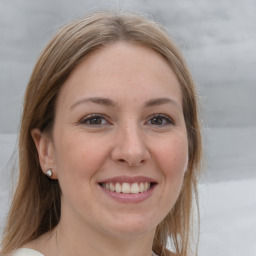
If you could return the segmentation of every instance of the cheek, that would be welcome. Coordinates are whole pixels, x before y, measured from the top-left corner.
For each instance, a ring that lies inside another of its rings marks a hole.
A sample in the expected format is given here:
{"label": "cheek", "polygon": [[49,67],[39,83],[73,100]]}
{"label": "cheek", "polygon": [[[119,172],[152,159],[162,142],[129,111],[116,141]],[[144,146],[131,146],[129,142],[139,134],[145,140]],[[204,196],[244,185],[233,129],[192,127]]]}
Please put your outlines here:
{"label": "cheek", "polygon": [[99,150],[98,144],[85,137],[74,134],[67,134],[58,138],[56,149],[56,166],[58,174],[59,179],[67,178],[71,181],[83,179],[91,179],[96,172],[100,167],[101,162],[100,160],[104,158],[104,150]]}
{"label": "cheek", "polygon": [[168,212],[172,208],[176,201],[179,195],[183,182],[184,175],[187,168],[188,162],[188,144],[186,139],[180,138],[179,137],[168,141],[170,142],[165,142],[164,146],[161,149],[161,154],[159,154],[159,162],[162,172],[164,179],[165,184],[163,194],[167,196],[165,198],[165,202]]}
{"label": "cheek", "polygon": [[161,148],[161,150],[159,153],[159,162],[162,166],[162,170],[164,170],[165,175],[168,176],[175,178],[176,176],[178,177],[184,174],[187,168],[188,162],[188,144],[186,139],[182,138],[176,138],[178,139],[173,139],[169,141],[166,141]]}
{"label": "cheek", "polygon": [[159,144],[158,151],[154,152],[157,159],[158,168],[161,172],[162,176],[159,194],[158,205],[162,210],[160,214],[160,219],[164,219],[174,206],[180,193],[182,186],[185,172],[187,168],[188,160],[188,146],[187,141],[183,136],[175,138],[169,138]]}

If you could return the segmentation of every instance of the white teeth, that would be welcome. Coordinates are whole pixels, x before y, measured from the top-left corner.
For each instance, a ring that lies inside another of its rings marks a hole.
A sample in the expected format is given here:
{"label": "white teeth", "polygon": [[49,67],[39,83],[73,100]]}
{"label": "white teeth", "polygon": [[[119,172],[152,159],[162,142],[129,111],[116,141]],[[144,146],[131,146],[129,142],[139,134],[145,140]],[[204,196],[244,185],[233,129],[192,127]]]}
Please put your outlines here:
{"label": "white teeth", "polygon": [[122,187],[120,183],[116,183],[115,188],[115,192],[120,193],[122,192]]}
{"label": "white teeth", "polygon": [[[114,192],[115,190],[114,184],[112,183],[110,183],[110,191]],[[107,189],[107,186],[106,187]]]}
{"label": "white teeth", "polygon": [[141,183],[139,184],[140,192],[143,192],[147,190],[144,190],[144,183]]}
{"label": "white teeth", "polygon": [[122,186],[122,193],[131,193],[131,187],[129,183],[123,183]]}
{"label": "white teeth", "polygon": [[138,183],[133,183],[131,186],[131,193],[135,194],[140,192],[139,186]]}
{"label": "white teeth", "polygon": [[126,182],[121,184],[117,182],[115,184],[111,182],[109,183],[102,183],[102,187],[103,187],[108,190],[114,192],[119,193],[132,194],[136,194],[141,193],[147,191],[150,187],[150,183],[148,182],[144,182],[136,183],[136,182],[131,184]]}
{"label": "white teeth", "polygon": [[144,184],[144,190],[148,190],[150,186],[150,183],[146,182]]}

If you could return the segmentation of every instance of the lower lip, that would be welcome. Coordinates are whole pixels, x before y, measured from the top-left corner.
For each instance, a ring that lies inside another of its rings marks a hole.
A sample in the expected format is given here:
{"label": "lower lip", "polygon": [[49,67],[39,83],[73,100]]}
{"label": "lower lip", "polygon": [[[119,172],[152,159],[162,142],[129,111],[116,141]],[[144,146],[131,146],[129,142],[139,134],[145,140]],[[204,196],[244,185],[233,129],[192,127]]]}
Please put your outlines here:
{"label": "lower lip", "polygon": [[103,192],[113,199],[119,202],[124,203],[139,203],[144,201],[149,198],[152,194],[155,187],[155,185],[153,186],[148,190],[144,192],[135,194],[129,193],[131,194],[119,193],[113,192],[108,190],[104,188],[99,185]]}

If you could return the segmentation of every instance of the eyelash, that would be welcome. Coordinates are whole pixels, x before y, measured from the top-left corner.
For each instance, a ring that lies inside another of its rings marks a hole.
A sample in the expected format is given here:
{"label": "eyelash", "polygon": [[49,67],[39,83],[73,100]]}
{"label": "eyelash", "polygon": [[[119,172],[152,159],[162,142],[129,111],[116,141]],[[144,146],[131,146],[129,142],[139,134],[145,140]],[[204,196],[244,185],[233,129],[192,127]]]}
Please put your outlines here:
{"label": "eyelash", "polygon": [[[91,114],[81,119],[79,123],[85,125],[89,126],[100,127],[105,125],[112,124],[101,114]],[[152,125],[158,127],[163,127],[175,124],[172,118],[164,114],[153,114],[147,122],[146,120],[146,126],[147,124]],[[158,123],[160,120],[160,123],[156,124],[154,124],[151,122],[155,119]],[[92,124],[93,120],[97,122],[98,121],[101,123],[93,123]],[[104,121],[104,123],[101,122]]]}
{"label": "eyelash", "polygon": [[[93,114],[89,115],[81,119],[80,123],[85,125],[92,126],[98,126],[96,127],[108,124],[110,124],[109,120],[108,122],[107,120],[103,115],[99,114]],[[101,121],[101,123],[100,124],[96,123],[98,124],[88,123],[94,121],[92,120],[97,120],[95,119],[100,119]],[[106,123],[102,124],[102,120],[106,121],[104,122]]]}
{"label": "eyelash", "polygon": [[[164,114],[155,114],[146,122],[150,122],[151,120],[151,123],[153,119],[157,119],[161,118],[161,123],[159,124],[154,124],[150,123],[153,125],[157,127],[172,125],[174,125],[174,120],[173,122],[172,118],[169,117]],[[165,123],[163,125],[162,122],[164,119]]]}

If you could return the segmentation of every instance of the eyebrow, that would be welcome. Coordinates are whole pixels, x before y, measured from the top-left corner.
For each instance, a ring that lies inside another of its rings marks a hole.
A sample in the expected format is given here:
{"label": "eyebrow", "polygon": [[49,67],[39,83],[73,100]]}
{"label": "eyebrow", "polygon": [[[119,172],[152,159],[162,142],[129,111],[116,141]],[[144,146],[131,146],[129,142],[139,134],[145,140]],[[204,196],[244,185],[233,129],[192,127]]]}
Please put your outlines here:
{"label": "eyebrow", "polygon": [[105,106],[115,107],[117,104],[115,102],[108,98],[96,97],[93,97],[89,98],[83,98],[74,103],[70,108],[70,110],[71,110],[78,105],[85,103],[91,102],[94,103]]}
{"label": "eyebrow", "polygon": [[[112,100],[108,98],[100,97],[93,97],[89,98],[83,98],[74,103],[70,108],[70,110],[81,104],[87,103],[90,102],[105,106],[114,107],[118,106],[117,105],[117,103]],[[146,107],[152,107],[161,105],[166,104],[172,104],[180,108],[180,104],[176,101],[175,100],[170,98],[162,97],[163,98],[158,98],[152,99],[148,101],[143,105]]]}
{"label": "eyebrow", "polygon": [[161,98],[152,99],[150,100],[145,103],[145,107],[150,107],[157,106],[165,104],[171,104],[175,105],[180,108],[180,104],[176,101],[173,99],[165,97]]}

